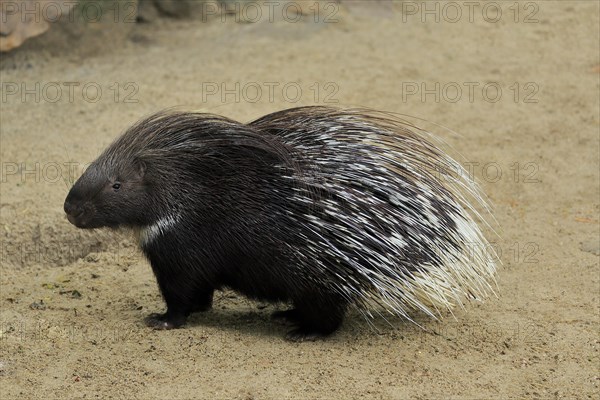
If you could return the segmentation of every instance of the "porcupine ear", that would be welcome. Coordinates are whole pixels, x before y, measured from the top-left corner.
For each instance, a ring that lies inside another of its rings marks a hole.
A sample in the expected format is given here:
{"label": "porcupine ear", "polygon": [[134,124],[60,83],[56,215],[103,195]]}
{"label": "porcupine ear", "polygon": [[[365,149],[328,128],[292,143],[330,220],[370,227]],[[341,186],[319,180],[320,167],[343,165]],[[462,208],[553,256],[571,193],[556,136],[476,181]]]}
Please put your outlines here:
{"label": "porcupine ear", "polygon": [[147,166],[146,161],[139,157],[136,157],[134,160],[133,165],[135,173],[135,176],[141,180],[142,179],[143,179],[146,173]]}

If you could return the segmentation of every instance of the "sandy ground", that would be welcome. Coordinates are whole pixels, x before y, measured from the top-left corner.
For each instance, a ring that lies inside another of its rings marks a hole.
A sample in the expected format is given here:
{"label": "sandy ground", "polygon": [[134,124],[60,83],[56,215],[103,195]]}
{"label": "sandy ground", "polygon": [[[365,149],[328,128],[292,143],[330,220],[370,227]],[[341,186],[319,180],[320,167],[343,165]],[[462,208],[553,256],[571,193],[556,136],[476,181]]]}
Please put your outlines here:
{"label": "sandy ground", "polygon": [[[302,22],[262,19],[255,23],[174,20],[135,26],[124,44],[106,43],[106,51],[90,57],[52,55],[52,49],[34,52],[25,48],[2,58],[1,148],[2,166],[1,192],[0,395],[1,399],[64,398],[348,399],[353,398],[598,398],[600,382],[599,331],[599,3],[594,1],[501,3],[501,19],[478,3],[471,17],[465,4],[457,2],[463,17],[453,23],[457,13],[438,2],[440,23],[421,13],[422,3],[394,3],[347,3],[322,9],[316,24],[306,2]],[[245,122],[269,112],[298,105],[331,103],[347,106],[359,105],[407,114],[449,127],[459,135],[433,124],[421,122],[460,152],[494,205],[499,238],[488,232],[501,254],[497,297],[481,304],[472,304],[439,322],[417,317],[424,330],[404,321],[375,321],[375,330],[357,315],[351,315],[339,332],[326,341],[299,344],[283,341],[286,326],[269,321],[270,305],[253,303],[231,292],[218,293],[213,311],[193,317],[185,329],[155,332],[142,325],[143,316],[164,309],[151,270],[127,236],[106,231],[82,232],[67,223],[62,210],[70,174],[92,160],[111,140],[140,117],[162,108],[175,106],[216,112]],[[323,21],[334,10],[334,20]],[[94,102],[97,88],[103,95]]]}

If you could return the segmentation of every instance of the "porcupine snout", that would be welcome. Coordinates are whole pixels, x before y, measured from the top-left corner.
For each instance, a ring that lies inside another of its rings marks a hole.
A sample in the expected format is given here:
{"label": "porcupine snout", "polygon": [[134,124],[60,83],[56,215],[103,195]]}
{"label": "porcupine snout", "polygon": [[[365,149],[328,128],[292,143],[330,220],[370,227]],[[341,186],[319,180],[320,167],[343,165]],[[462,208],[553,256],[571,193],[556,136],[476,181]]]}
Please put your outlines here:
{"label": "porcupine snout", "polygon": [[76,194],[75,190],[72,190],[67,197],[64,203],[64,208],[68,221],[72,224],[80,228],[86,228],[87,224],[94,214],[94,209],[93,205]]}
{"label": "porcupine snout", "polygon": [[82,202],[78,201],[70,196],[68,196],[64,204],[64,210],[67,216],[68,221],[72,224],[77,226],[80,219],[85,212]]}

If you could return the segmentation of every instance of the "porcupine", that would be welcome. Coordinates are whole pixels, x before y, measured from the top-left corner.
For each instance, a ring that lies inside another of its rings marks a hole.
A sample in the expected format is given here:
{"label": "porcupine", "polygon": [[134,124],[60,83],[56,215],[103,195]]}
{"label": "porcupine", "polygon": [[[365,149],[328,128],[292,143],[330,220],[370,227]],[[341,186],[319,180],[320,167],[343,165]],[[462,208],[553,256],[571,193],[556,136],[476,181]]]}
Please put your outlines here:
{"label": "porcupine", "polygon": [[462,166],[439,149],[420,130],[391,114],[363,109],[342,109],[314,106],[279,111],[245,124],[212,114],[174,111],[161,112],[139,121],[108,147],[88,168],[70,190],[63,206],[70,222],[80,228],[127,227],[137,230],[140,247],[150,263],[168,311],[146,317],[146,324],[159,330],[181,327],[191,313],[210,309],[215,289],[229,288],[256,300],[291,303],[293,308],[272,314],[295,323],[286,337],[291,340],[304,340],[327,336],[339,328],[349,307],[354,307],[367,317],[386,312],[408,318],[414,308],[436,317],[471,298],[480,299],[493,290],[495,263],[480,250],[489,245],[476,221],[480,217],[475,206],[488,210],[476,185],[462,173]]}

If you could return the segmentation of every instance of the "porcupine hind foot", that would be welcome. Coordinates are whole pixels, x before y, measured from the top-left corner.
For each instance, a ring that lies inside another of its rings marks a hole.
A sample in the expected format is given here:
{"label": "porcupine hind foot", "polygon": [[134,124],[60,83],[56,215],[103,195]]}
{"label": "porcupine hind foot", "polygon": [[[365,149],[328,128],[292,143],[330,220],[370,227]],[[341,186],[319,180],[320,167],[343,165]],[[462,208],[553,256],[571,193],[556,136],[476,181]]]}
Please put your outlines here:
{"label": "porcupine hind foot", "polygon": [[335,306],[326,308],[315,308],[314,306],[309,308],[297,308],[285,311],[275,313],[275,318],[280,317],[292,322],[296,327],[286,334],[286,340],[297,342],[312,341],[325,338],[337,330],[342,323],[345,313],[345,306],[339,305]]}

